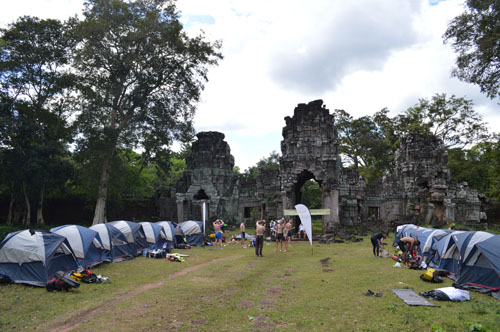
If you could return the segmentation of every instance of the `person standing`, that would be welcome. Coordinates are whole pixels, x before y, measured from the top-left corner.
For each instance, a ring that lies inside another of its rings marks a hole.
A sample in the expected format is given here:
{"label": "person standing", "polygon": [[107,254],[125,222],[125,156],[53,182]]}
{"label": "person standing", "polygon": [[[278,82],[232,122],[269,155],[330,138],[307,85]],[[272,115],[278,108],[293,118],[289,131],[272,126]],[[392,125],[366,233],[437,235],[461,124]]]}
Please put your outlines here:
{"label": "person standing", "polygon": [[285,239],[285,252],[289,251],[288,250],[288,247],[291,240],[292,234],[292,223],[290,218],[287,223],[286,221],[285,228],[285,233],[284,231]]}
{"label": "person standing", "polygon": [[307,239],[306,238],[305,229],[302,223],[299,226],[299,238],[303,240]]}
{"label": "person standing", "polygon": [[245,236],[246,236],[245,232],[245,228],[246,224],[245,221],[242,221],[240,225],[241,242],[241,248],[245,248]]}
{"label": "person standing", "polygon": [[371,236],[371,241],[373,248],[373,253],[375,257],[379,257],[380,246],[383,250],[383,240],[386,239],[386,235],[384,233],[380,232],[381,233],[377,233]]}
{"label": "person standing", "polygon": [[280,251],[284,250],[283,249],[283,244],[284,238],[283,231],[284,233],[285,220],[283,219],[281,219],[276,226],[276,244],[275,253],[278,249],[278,243],[280,243]]}
{"label": "person standing", "polygon": [[261,257],[263,257],[262,253],[264,240],[264,234],[266,227],[265,220],[261,220],[256,223],[256,243],[255,250],[256,256]]}
{"label": "person standing", "polygon": [[213,224],[215,235],[215,248],[217,248],[217,243],[219,243],[220,247],[221,250],[222,248],[222,237],[221,228],[223,224],[223,221],[219,219],[217,219],[217,220],[213,222]]}

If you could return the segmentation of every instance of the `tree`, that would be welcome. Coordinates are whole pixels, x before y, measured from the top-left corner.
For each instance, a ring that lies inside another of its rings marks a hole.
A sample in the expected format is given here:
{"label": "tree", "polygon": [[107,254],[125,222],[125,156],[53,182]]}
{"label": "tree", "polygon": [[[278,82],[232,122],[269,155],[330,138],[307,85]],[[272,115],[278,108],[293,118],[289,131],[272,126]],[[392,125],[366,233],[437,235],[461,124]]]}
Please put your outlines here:
{"label": "tree", "polygon": [[279,168],[280,155],[277,151],[272,151],[268,157],[264,157],[260,159],[257,163],[257,167],[259,167],[268,170],[278,170]]}
{"label": "tree", "polygon": [[423,98],[414,106],[409,108],[402,114],[395,118],[395,125],[398,136],[403,137],[409,134],[417,133],[430,135],[434,135],[441,138],[446,147],[450,148],[457,147],[463,148],[472,145],[488,138],[488,133],[486,125],[483,121],[481,115],[474,111],[473,106],[473,102],[464,98],[458,98],[453,95],[449,98],[444,94],[436,94],[429,100]]}
{"label": "tree", "polygon": [[376,117],[364,116],[358,119],[354,119],[350,114],[343,110],[335,110],[334,115],[336,120],[335,124],[339,133],[341,143],[340,152],[349,159],[355,169],[370,182],[390,169],[390,163],[392,152],[391,148],[392,144],[387,138],[385,131],[389,120],[385,114],[389,111],[384,110],[376,114]]}
{"label": "tree", "polygon": [[306,181],[300,190],[301,192],[301,203],[305,205],[310,209],[318,209],[322,208],[322,196],[321,189],[318,183],[315,180],[311,179]]}
{"label": "tree", "polygon": [[450,42],[455,52],[458,54],[456,62],[456,68],[452,70],[452,75],[466,82],[478,85],[483,93],[492,99],[500,96],[500,2],[497,0],[467,0],[464,13],[454,18],[450,23],[443,37],[445,42]]}
{"label": "tree", "polygon": [[244,177],[256,179],[259,173],[259,169],[270,170],[279,170],[280,155],[277,151],[272,151],[268,157],[263,157],[259,160],[255,166],[250,167],[243,172]]}
{"label": "tree", "polygon": [[448,166],[450,169],[451,179],[458,182],[467,182],[469,186],[484,194],[491,199],[500,200],[500,139],[498,135],[494,135],[490,140],[479,143],[468,150],[458,149],[450,149],[448,157]]}
{"label": "tree", "polygon": [[[68,30],[74,20],[63,23],[57,20],[41,20],[37,18],[24,16],[20,18],[7,29],[1,29],[0,50],[0,88],[2,96],[0,120],[2,130],[0,146],[4,151],[4,176],[9,182],[12,191],[10,209],[14,207],[16,196],[21,196],[15,190],[20,190],[25,204],[24,224],[29,224],[31,217],[31,196],[38,196],[37,213],[37,224],[43,224],[43,204],[47,186],[60,186],[63,172],[59,172],[67,166],[65,144],[70,138],[70,132],[66,120],[68,116],[64,95],[72,85],[73,77],[67,69],[74,42]],[[11,209],[8,216],[12,216]]]}
{"label": "tree", "polygon": [[79,72],[82,103],[78,123],[81,132],[86,139],[100,141],[101,171],[93,224],[105,222],[105,211],[111,163],[117,148],[131,146],[147,148],[149,143],[155,140],[150,151],[158,151],[159,147],[168,147],[172,140],[181,138],[190,126],[195,106],[207,77],[208,66],[216,65],[221,56],[219,42],[210,43],[201,35],[191,38],[184,32],[173,0],[126,1],[86,0],[83,20],[75,30],[81,41],[75,60],[75,66]]}

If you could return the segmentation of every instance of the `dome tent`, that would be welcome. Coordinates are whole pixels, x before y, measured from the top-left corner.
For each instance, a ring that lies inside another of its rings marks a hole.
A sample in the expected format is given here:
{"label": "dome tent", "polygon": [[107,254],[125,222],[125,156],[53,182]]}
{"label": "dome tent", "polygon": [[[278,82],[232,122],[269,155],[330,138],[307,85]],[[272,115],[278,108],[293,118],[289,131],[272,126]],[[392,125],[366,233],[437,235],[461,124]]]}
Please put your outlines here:
{"label": "dome tent", "polygon": [[127,241],[128,246],[127,250],[134,258],[141,252],[142,248],[139,247],[137,240],[141,238],[145,238],[144,232],[141,225],[137,223],[129,221],[120,220],[107,223],[118,229],[125,237]]}
{"label": "dome tent", "polygon": [[448,234],[444,237],[439,240],[436,244],[437,249],[436,253],[431,262],[430,266],[437,269],[446,271],[453,276],[457,274],[460,260],[460,250],[465,240],[470,232],[466,231],[455,231]]}
{"label": "dome tent", "polygon": [[478,231],[469,235],[461,249],[461,259],[457,276],[457,281],[455,285],[461,288],[478,288],[486,291],[492,291],[496,292],[500,291],[500,235],[494,235],[490,233]]}
{"label": "dome tent", "polygon": [[141,225],[145,236],[144,238],[137,239],[138,245],[140,249],[161,249],[166,241],[166,235],[164,231],[163,227],[157,224],[149,222],[140,222],[139,224]]}
{"label": "dome tent", "polygon": [[65,237],[58,234],[46,231],[32,230],[24,230],[8,234],[4,240],[0,244],[0,274],[8,277],[15,283],[22,283],[36,286],[45,287],[48,281],[59,271],[67,272],[76,270],[78,266],[74,255]]}
{"label": "dome tent", "polygon": [[203,223],[204,222],[198,221],[193,221],[189,220],[191,221],[186,221],[179,224],[188,244],[192,246],[204,246]]}
{"label": "dome tent", "polygon": [[52,227],[51,232],[56,233],[60,235],[65,236],[77,260],[78,265],[86,268],[90,268],[103,262],[103,258],[109,260],[108,255],[104,253],[104,249],[100,239],[99,233],[94,230],[78,225],[65,225],[53,228]]}
{"label": "dome tent", "polygon": [[156,224],[162,227],[166,237],[166,244],[168,248],[174,248],[175,234],[177,229],[171,221],[159,221],[154,224]]}
{"label": "dome tent", "polygon": [[103,224],[97,224],[90,227],[91,230],[98,232],[104,249],[103,255],[107,255],[107,256],[110,261],[117,262],[127,259],[135,258],[135,252],[131,252],[131,250],[135,250],[135,247],[131,248],[128,242],[126,237],[120,230],[108,223]]}

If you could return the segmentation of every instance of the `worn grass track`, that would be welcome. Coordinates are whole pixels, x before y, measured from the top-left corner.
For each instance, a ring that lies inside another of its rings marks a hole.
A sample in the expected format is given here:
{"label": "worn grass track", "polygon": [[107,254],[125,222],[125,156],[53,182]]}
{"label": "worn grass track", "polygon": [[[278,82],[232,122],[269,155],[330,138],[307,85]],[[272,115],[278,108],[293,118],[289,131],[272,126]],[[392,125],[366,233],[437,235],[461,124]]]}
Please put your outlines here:
{"label": "worn grass track", "polygon": [[[0,330],[87,331],[365,331],[430,331],[439,327],[444,331],[466,331],[471,323],[479,323],[492,331],[497,331],[500,318],[500,301],[478,293],[471,293],[472,301],[464,303],[435,302],[439,307],[409,307],[392,293],[391,288],[413,288],[417,293],[451,285],[448,279],[442,284],[425,283],[418,278],[423,271],[394,268],[392,259],[379,259],[372,257],[369,238],[362,242],[326,245],[314,244],[314,255],[307,242],[293,242],[288,253],[274,253],[274,244],[264,245],[264,258],[257,258],[252,248],[242,249],[237,245],[227,246],[222,250],[206,247],[184,251],[191,255],[184,264],[140,257],[131,261],[104,265],[94,271],[111,278],[112,284],[83,284],[79,289],[64,293],[49,293],[43,289],[14,285],[0,287],[2,298],[0,317]],[[369,289],[382,293],[382,297],[366,297],[361,294]]]}

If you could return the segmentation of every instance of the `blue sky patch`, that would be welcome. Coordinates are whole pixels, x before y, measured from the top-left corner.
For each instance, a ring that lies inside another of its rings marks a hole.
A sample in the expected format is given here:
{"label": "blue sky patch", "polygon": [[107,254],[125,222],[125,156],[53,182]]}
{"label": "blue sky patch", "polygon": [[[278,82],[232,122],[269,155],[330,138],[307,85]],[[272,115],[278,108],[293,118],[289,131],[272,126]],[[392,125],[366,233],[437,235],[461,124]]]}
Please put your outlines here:
{"label": "blue sky patch", "polygon": [[429,0],[429,5],[431,6],[435,6],[439,4],[441,2],[447,1],[445,0]]}
{"label": "blue sky patch", "polygon": [[199,24],[208,25],[216,24],[215,23],[215,18],[209,15],[184,15],[180,18],[186,28],[188,28],[191,26]]}

